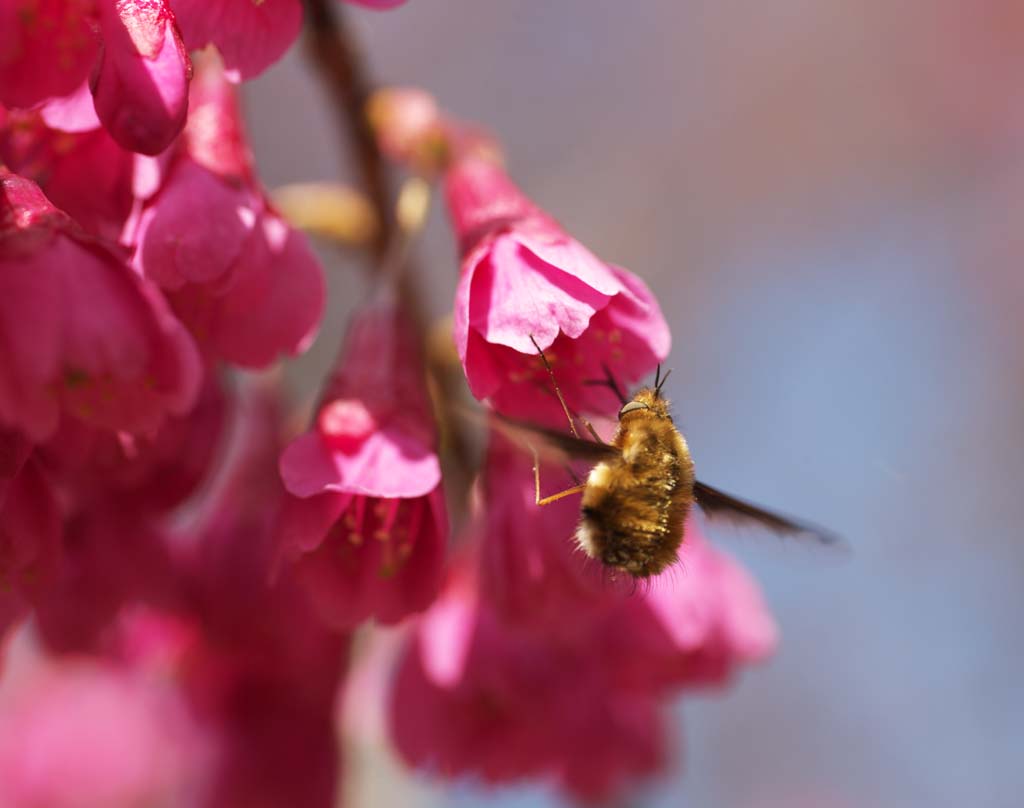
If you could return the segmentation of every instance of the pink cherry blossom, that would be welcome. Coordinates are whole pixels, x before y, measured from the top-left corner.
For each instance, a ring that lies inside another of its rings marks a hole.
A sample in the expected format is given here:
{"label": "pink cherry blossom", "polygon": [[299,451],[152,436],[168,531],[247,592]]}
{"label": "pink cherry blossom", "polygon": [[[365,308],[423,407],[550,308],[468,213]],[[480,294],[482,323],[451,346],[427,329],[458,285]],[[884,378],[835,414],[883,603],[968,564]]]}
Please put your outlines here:
{"label": "pink cherry blossom", "polygon": [[329,808],[337,786],[339,756],[334,736],[333,705],[346,662],[347,638],[327,629],[312,610],[306,595],[287,569],[280,572],[272,586],[269,581],[274,551],[274,519],[283,490],[275,467],[280,450],[281,412],[276,396],[254,384],[243,384],[231,405],[235,425],[195,522],[170,541],[175,559],[169,566],[182,595],[168,606],[134,611],[132,626],[121,617],[117,625],[122,653],[137,664],[147,658],[173,671],[214,751],[214,765],[199,805],[210,808],[290,805]]}
{"label": "pink cherry blossom", "polygon": [[103,37],[101,56],[92,80],[96,113],[114,139],[126,149],[147,154],[156,154],[164,150],[184,126],[188,103],[188,88],[191,75],[191,64],[167,0],[98,0],[100,29]]}
{"label": "pink cherry blossom", "polygon": [[49,202],[34,183],[0,169],[0,421],[22,429],[33,439],[43,439],[55,431],[62,410],[99,427],[136,433],[154,431],[168,414],[184,413],[192,406],[199,387],[200,369],[192,341],[155,290],[131,272],[117,253],[87,236]]}
{"label": "pink cherry blossom", "polygon": [[[120,237],[133,207],[134,155],[122,148],[98,122],[88,126],[74,111],[63,110],[58,114],[56,104],[50,104],[40,112],[10,112],[0,123],[0,159],[11,171],[36,182],[54,205],[69,215],[88,232],[116,242]],[[85,102],[92,111],[92,98],[86,87]]]}
{"label": "pink cherry blossom", "polygon": [[39,450],[48,470],[60,480],[66,504],[76,511],[87,509],[107,499],[130,499],[132,508],[154,515],[166,512],[180,505],[193,494],[210,471],[211,464],[228,431],[228,401],[215,376],[211,373],[195,405],[186,415],[169,417],[154,436],[115,433],[91,427],[74,418],[63,417],[56,433]]}
{"label": "pink cherry blossom", "polygon": [[630,779],[654,773],[664,762],[666,741],[657,703],[649,694],[614,688],[603,661],[590,654],[586,641],[552,642],[548,636],[506,625],[474,591],[464,572],[455,574],[453,585],[428,612],[399,666],[389,708],[392,739],[406,762],[450,776],[473,774],[493,784],[528,778],[552,779],[577,798],[596,799],[611,796]]}
{"label": "pink cherry blossom", "polygon": [[202,735],[190,718],[178,694],[161,683],[108,665],[80,663],[41,668],[0,706],[0,803],[7,808],[36,808],[40,806],[75,806],[79,808],[129,808],[142,805],[183,805],[199,782]]}
{"label": "pink cherry blossom", "polygon": [[652,580],[642,596],[623,600],[619,608],[607,616],[594,653],[615,661],[615,675],[620,687],[665,692],[684,687],[726,684],[741,667],[765,660],[775,651],[779,632],[755,582],[738,563],[709,543],[701,533],[694,517],[687,522],[685,541],[679,552],[679,564]]}
{"label": "pink cherry blossom", "polygon": [[620,404],[610,390],[585,383],[604,378],[605,366],[621,384],[629,384],[651,371],[669,352],[670,334],[656,301],[641,280],[622,269],[605,264],[526,198],[494,162],[471,154],[455,161],[446,174],[447,202],[462,252],[462,266],[454,310],[455,341],[472,392],[506,414],[538,416],[540,410],[555,415],[560,411],[552,396],[548,378],[530,336],[544,349],[570,406],[579,411],[605,413],[614,411]]}
{"label": "pink cherry blossom", "polygon": [[321,268],[303,236],[290,228],[272,208],[255,177],[234,91],[214,64],[204,62],[193,83],[192,106],[181,147],[163,169],[158,191],[147,200],[132,239],[138,246],[134,262],[143,274],[164,289],[172,309],[190,330],[206,354],[248,367],[264,367],[283,353],[297,354],[305,350],[314,338],[323,309],[325,291]]}
{"label": "pink cherry blossom", "polygon": [[68,95],[85,81],[96,60],[100,42],[93,29],[95,22],[95,0],[7,0],[0,5],[0,105],[23,108],[32,107],[48,99]]}
{"label": "pink cherry blossom", "polygon": [[327,387],[313,429],[296,439],[281,456],[281,475],[291,496],[282,515],[281,539],[284,555],[297,563],[297,573],[332,624],[345,628],[372,616],[384,622],[394,622],[425,607],[436,594],[447,535],[447,520],[440,485],[440,466],[434,447],[433,426],[417,346],[405,320],[393,303],[382,299],[357,312],[351,324],[336,370]]}
{"label": "pink cherry blossom", "polygon": [[[471,533],[480,537],[481,577],[491,603],[507,622],[547,626],[552,631],[578,632],[579,625],[600,617],[621,602],[623,595],[633,591],[631,582],[610,576],[599,563],[586,557],[577,547],[573,538],[580,516],[579,497],[570,497],[539,508],[535,503],[535,487],[530,454],[492,431],[483,474],[483,506]],[[559,466],[543,462],[540,473],[545,494],[575,484]],[[572,614],[573,620],[565,620],[565,614]]]}

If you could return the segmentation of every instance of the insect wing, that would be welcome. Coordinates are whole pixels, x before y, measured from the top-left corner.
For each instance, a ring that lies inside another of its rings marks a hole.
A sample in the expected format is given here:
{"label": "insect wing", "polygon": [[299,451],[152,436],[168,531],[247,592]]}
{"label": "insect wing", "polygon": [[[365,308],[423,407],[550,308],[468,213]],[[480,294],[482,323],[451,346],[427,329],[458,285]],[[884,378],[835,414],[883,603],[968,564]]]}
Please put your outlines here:
{"label": "insect wing", "polygon": [[565,458],[584,460],[595,464],[603,460],[619,457],[620,452],[613,445],[575,437],[558,430],[509,418],[495,413],[492,418],[492,423],[502,434],[531,451],[535,450],[542,455],[550,459]]}
{"label": "insect wing", "polygon": [[740,526],[752,525],[766,528],[778,534],[810,537],[825,545],[840,545],[842,540],[837,535],[820,527],[769,511],[751,503],[741,500],[697,480],[694,486],[694,494],[697,503],[709,519],[726,519]]}

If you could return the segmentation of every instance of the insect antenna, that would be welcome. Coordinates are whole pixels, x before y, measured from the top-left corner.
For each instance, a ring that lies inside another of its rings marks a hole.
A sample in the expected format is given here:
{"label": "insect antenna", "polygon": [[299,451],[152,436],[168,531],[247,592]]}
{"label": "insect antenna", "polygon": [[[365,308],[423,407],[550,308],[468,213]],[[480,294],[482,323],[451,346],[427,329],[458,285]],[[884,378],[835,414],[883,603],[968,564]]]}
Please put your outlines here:
{"label": "insect antenna", "polygon": [[655,386],[655,393],[656,397],[661,397],[661,390],[671,374],[672,370],[668,370],[662,378],[661,374],[661,366],[659,362],[656,373]]}
{"label": "insect antenna", "polygon": [[536,349],[544,365],[551,380],[556,395],[569,423],[570,429],[574,437],[579,437],[574,420],[558,386],[553,370],[547,358],[532,334],[528,337]]}

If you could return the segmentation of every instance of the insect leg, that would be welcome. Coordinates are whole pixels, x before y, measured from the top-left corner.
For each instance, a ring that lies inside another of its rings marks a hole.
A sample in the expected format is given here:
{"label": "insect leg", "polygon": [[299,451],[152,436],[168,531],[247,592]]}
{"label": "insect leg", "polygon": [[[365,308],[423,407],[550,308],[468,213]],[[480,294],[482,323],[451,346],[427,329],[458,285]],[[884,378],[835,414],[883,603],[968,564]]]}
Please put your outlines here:
{"label": "insect leg", "polygon": [[549,504],[576,493],[582,493],[586,486],[585,484],[580,484],[552,495],[542,498],[540,492],[539,456],[536,449],[532,446],[530,447],[534,457],[534,462],[533,469],[535,481],[535,504],[541,506]]}
{"label": "insect leg", "polygon": [[574,437],[579,437],[574,421],[567,405],[558,387],[554,372],[543,351],[539,346],[532,334],[529,337],[541,358],[553,385],[555,392],[569,423],[570,429]]}
{"label": "insect leg", "polygon": [[602,368],[605,374],[605,379],[586,380],[582,383],[589,386],[601,386],[608,387],[619,399],[622,405],[624,405],[629,402],[624,393],[611,373],[610,369],[606,365],[602,363]]}

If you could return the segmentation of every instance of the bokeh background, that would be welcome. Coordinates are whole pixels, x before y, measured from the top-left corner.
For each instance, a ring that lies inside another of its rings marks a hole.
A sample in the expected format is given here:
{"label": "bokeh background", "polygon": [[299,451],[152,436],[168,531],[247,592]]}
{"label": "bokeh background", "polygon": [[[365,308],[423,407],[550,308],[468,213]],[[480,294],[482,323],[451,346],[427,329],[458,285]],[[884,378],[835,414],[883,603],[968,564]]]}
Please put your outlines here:
{"label": "bokeh background", "polygon": [[[504,141],[513,178],[595,252],[644,276],[659,297],[674,331],[671,394],[703,477],[716,485],[831,526],[849,539],[851,554],[828,554],[758,536],[712,534],[754,570],[784,633],[780,652],[766,667],[747,672],[728,693],[678,704],[677,770],[622,804],[751,808],[881,806],[1018,806],[1024,792],[1024,541],[1024,6],[1017,0],[806,0],[686,2],[412,0],[389,14],[346,9],[379,81],[429,88],[453,114],[482,123]],[[349,176],[330,114],[298,47],[245,91],[252,137],[266,184]],[[400,775],[383,750],[369,750],[349,771],[350,787],[362,805],[547,806],[559,803],[541,788],[483,792],[470,782],[446,789]],[[291,372],[298,388],[310,390],[335,350],[346,312],[359,294],[358,268],[328,253],[333,311],[317,345]],[[434,316],[449,309],[456,276],[455,254],[443,215],[437,210],[420,252]]]}

